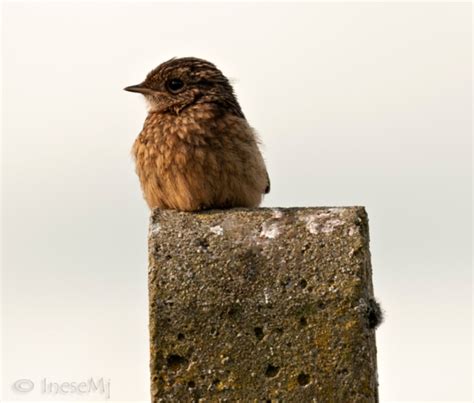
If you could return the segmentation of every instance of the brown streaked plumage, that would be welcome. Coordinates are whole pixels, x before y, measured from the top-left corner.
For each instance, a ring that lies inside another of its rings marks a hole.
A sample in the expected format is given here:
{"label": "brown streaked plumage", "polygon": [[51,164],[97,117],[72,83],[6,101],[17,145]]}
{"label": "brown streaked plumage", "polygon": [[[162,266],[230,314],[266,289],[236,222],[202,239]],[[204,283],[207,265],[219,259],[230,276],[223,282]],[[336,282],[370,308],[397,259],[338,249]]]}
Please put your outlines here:
{"label": "brown streaked plumage", "polygon": [[148,101],[149,111],[143,129],[134,143],[132,152],[136,162],[136,170],[142,186],[144,197],[150,208],[174,209],[182,211],[195,211],[213,208],[256,207],[260,205],[264,193],[269,193],[270,184],[264,161],[258,147],[258,138],[247,122],[227,78],[211,63],[201,59],[188,57],[168,60],[150,72],[143,83],[125,88],[129,91],[142,93]]}

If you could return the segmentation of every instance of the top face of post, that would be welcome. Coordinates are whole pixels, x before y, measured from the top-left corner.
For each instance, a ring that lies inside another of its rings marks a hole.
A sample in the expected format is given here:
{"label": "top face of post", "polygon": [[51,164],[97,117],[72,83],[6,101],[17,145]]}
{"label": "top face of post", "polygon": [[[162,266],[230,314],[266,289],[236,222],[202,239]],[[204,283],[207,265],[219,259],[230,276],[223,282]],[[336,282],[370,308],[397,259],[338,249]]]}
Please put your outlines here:
{"label": "top face of post", "polygon": [[[215,227],[209,227],[211,232],[217,231],[217,235],[223,235],[225,231],[228,235],[237,234],[242,239],[250,235],[253,239],[262,238],[271,239],[288,236],[285,230],[300,230],[303,225],[313,241],[318,234],[326,234],[323,236],[334,236],[342,234],[339,229],[346,228],[351,236],[362,227],[364,231],[363,236],[368,237],[367,215],[364,207],[356,206],[354,207],[271,208],[212,210],[195,213],[189,213],[166,210],[155,209],[152,213],[150,221],[150,235],[157,234],[159,227],[170,224],[168,231],[172,229],[178,231],[198,229],[214,221]],[[267,232],[269,225],[273,229],[273,233]],[[248,231],[253,231],[252,235]]]}
{"label": "top face of post", "polygon": [[157,210],[152,214],[149,236],[150,267],[149,271],[152,401],[183,401],[202,398],[246,401],[279,399],[287,401],[377,401],[375,338],[367,317],[367,308],[373,295],[368,240],[367,216],[363,207],[337,208],[298,208],[217,210],[199,213],[185,213]]}

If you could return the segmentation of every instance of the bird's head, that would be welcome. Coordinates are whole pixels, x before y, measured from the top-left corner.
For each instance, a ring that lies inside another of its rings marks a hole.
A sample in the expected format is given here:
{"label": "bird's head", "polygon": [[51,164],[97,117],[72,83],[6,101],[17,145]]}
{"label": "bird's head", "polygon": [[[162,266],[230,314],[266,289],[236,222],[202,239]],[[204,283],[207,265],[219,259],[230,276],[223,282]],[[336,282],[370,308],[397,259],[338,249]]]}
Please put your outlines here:
{"label": "bird's head", "polygon": [[148,101],[151,111],[163,112],[168,111],[178,114],[187,107],[199,103],[216,103],[242,117],[242,112],[235,96],[230,82],[215,65],[207,61],[192,57],[174,58],[163,63],[150,72],[142,83],[126,87],[126,91],[142,93]]}

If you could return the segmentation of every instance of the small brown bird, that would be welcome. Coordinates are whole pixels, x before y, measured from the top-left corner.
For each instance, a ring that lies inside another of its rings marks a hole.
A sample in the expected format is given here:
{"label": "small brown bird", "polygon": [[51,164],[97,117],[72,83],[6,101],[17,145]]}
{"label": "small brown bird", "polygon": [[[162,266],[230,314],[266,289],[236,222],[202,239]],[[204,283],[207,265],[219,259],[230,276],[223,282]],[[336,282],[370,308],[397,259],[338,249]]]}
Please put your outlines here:
{"label": "small brown bird", "polygon": [[187,57],[171,59],[152,70],[141,84],[125,87],[126,91],[143,93],[149,105],[149,112],[141,132],[134,143],[132,151],[145,199],[150,208],[173,209],[184,211],[195,211],[213,208],[258,207],[264,194],[269,192],[270,184],[264,161],[258,147],[258,138],[247,122],[228,79],[212,63],[198,58]]}

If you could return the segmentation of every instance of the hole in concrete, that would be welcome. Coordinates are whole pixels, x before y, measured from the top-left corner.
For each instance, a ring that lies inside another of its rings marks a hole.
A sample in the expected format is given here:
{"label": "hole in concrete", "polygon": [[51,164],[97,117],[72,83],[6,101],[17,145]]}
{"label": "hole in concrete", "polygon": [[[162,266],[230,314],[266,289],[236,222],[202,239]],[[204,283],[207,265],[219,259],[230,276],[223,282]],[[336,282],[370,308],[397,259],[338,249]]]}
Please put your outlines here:
{"label": "hole in concrete", "polygon": [[194,381],[189,381],[187,385],[189,389],[195,388],[196,385]]}
{"label": "hole in concrete", "polygon": [[299,385],[304,386],[308,384],[309,382],[309,375],[308,375],[304,373],[300,373],[297,378]]}
{"label": "hole in concrete", "polygon": [[196,244],[198,247],[202,247],[203,249],[207,249],[209,247],[209,243],[207,239],[203,238],[201,238],[196,240]]}
{"label": "hole in concrete", "polygon": [[177,339],[181,341],[185,339],[185,337],[183,333],[178,333],[177,338]]}
{"label": "hole in concrete", "polygon": [[300,288],[304,289],[304,287],[305,289],[307,285],[307,281],[305,279],[301,279],[299,283]]}
{"label": "hole in concrete", "polygon": [[289,286],[291,282],[291,278],[289,277],[288,277],[285,279],[280,281],[280,286],[284,289],[285,289]]}
{"label": "hole in concrete", "polygon": [[275,377],[278,373],[280,369],[280,368],[271,364],[269,364],[266,369],[265,374],[265,376],[271,378]]}
{"label": "hole in concrete", "polygon": [[176,370],[180,368],[181,366],[187,362],[186,358],[176,354],[169,354],[167,358],[167,366],[172,370]]}
{"label": "hole in concrete", "polygon": [[301,317],[299,321],[300,325],[303,326],[303,327],[307,325],[307,321],[305,317]]}
{"label": "hole in concrete", "polygon": [[344,368],[343,369],[336,371],[339,373],[337,374],[343,375],[347,375],[348,373],[348,369]]}
{"label": "hole in concrete", "polygon": [[264,336],[263,329],[260,327],[255,327],[254,330],[255,335],[258,340],[261,340]]}

